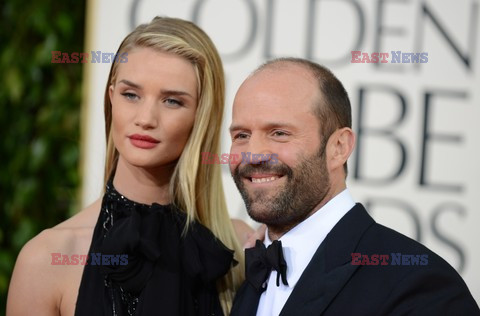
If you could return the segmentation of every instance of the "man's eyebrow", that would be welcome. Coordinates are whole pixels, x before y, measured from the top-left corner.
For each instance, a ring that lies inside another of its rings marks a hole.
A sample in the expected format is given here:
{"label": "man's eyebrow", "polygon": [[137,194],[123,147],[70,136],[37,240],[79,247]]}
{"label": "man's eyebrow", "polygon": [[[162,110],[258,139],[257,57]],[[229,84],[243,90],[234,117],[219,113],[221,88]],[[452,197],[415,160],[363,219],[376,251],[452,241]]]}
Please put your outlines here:
{"label": "man's eyebrow", "polygon": [[[269,130],[277,128],[285,128],[294,129],[295,127],[293,124],[285,122],[269,122],[262,125],[261,129],[265,130]],[[244,127],[241,125],[236,124],[232,124],[229,129],[231,133],[240,130],[248,130],[248,128]]]}
{"label": "man's eyebrow", "polygon": [[269,122],[263,125],[263,129],[269,130],[277,128],[287,128],[292,129],[296,127],[292,124],[287,122]]}
{"label": "man's eyebrow", "polygon": [[232,124],[229,128],[230,133],[240,130],[245,130],[245,128],[240,125],[238,125]]}

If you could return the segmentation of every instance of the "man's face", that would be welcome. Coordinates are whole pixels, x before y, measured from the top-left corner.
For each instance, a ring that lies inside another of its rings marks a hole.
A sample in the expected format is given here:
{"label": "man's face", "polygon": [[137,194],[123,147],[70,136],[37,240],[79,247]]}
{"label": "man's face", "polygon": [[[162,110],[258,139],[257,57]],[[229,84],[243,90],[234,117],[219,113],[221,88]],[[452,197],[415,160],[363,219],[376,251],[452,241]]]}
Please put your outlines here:
{"label": "man's face", "polygon": [[318,207],[329,191],[330,184],[327,166],[325,146],[321,146],[322,140],[319,134],[320,129],[319,122],[313,111],[313,105],[321,99],[316,80],[305,69],[295,65],[283,65],[279,68],[263,70],[245,81],[237,93],[234,102],[232,124],[230,130],[232,141],[231,154],[242,156],[242,152],[252,154],[277,155],[278,160],[260,164],[254,164],[231,162],[230,167],[233,178],[245,202],[249,215],[255,220],[266,224],[270,227],[292,227],[305,219]]}

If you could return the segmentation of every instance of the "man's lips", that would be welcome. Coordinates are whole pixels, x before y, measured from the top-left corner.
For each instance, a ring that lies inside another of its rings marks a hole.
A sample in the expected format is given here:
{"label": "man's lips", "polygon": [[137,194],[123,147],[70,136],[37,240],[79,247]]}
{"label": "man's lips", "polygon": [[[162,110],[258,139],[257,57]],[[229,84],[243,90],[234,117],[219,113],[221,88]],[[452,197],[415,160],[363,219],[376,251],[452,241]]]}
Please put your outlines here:
{"label": "man's lips", "polygon": [[283,177],[283,175],[279,174],[251,174],[253,175],[245,176],[244,178],[249,180],[251,183],[258,184],[267,183],[272,182],[279,179]]}

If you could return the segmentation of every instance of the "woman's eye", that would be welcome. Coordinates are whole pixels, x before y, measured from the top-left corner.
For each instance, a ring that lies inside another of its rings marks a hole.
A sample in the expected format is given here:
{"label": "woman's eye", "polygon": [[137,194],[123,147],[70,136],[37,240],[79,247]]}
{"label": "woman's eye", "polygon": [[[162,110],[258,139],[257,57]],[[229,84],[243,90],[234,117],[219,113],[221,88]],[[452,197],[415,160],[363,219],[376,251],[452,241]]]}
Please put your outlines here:
{"label": "woman's eye", "polygon": [[171,98],[167,98],[165,101],[166,104],[172,106],[183,106],[183,102],[179,100]]}
{"label": "woman's eye", "polygon": [[122,95],[128,100],[133,101],[137,99],[139,97],[135,94],[130,92],[125,92],[120,94]]}

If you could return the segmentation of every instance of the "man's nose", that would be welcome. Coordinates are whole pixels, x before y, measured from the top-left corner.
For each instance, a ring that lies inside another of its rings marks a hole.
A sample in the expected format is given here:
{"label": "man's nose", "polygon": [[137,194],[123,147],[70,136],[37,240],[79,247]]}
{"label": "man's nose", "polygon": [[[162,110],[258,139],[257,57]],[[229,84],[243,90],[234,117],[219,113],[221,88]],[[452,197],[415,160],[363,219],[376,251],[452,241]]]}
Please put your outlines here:
{"label": "man's nose", "polygon": [[270,161],[272,157],[272,152],[271,148],[267,139],[260,136],[251,136],[250,140],[247,147],[248,152],[246,154],[251,157],[249,163],[256,164]]}

